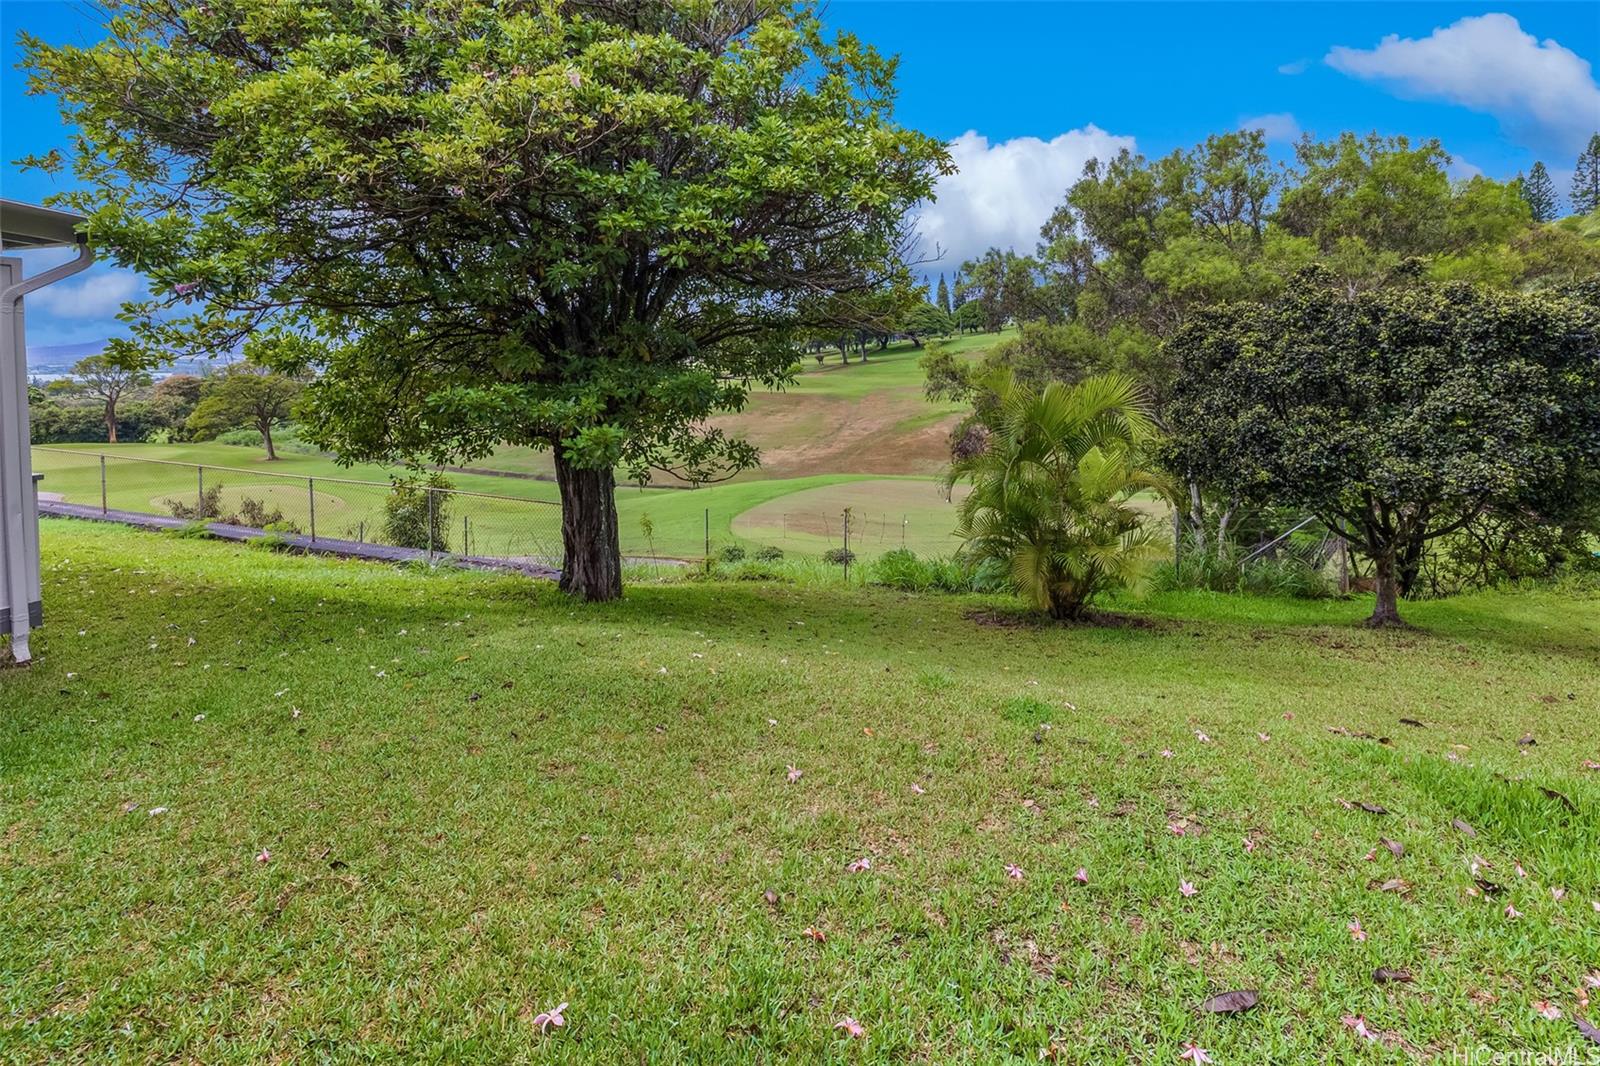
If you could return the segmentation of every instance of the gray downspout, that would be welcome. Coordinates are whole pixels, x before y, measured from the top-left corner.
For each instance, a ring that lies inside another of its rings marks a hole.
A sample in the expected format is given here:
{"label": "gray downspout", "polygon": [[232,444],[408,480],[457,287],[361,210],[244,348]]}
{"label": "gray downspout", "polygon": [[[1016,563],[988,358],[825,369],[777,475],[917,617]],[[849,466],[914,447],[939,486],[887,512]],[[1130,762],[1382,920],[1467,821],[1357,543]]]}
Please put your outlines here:
{"label": "gray downspout", "polygon": [[[93,252],[80,234],[75,259],[0,289],[0,412],[17,412],[16,425],[0,426],[0,432],[14,434],[15,457],[6,454],[14,449],[0,446],[0,498],[17,501],[0,520],[0,564],[5,567],[5,581],[10,591],[11,655],[19,665],[31,661],[29,644],[31,605],[29,567],[38,565],[27,546],[35,543],[37,514],[32,495],[29,424],[27,401],[25,330],[20,300],[29,293],[81,272],[93,262]],[[10,260],[20,274],[20,260]],[[30,517],[36,528],[28,530]]]}

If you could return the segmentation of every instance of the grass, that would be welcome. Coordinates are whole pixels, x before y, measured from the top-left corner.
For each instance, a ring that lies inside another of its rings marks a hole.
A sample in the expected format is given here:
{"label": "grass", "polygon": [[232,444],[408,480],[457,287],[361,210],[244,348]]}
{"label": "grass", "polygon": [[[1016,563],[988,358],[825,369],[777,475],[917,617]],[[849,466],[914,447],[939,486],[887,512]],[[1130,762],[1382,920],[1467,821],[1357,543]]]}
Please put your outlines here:
{"label": "grass", "polygon": [[[930,479],[947,461],[946,434],[960,407],[922,399],[921,349],[899,341],[861,361],[841,366],[835,352],[821,368],[806,358],[795,385],[783,394],[755,393],[746,412],[717,420],[726,430],[747,436],[764,450],[764,465],[730,481],[700,488],[619,486],[617,505],[624,553],[695,560],[707,543],[775,544],[793,552],[821,552],[841,541],[834,527],[848,505],[884,546],[897,545],[902,521],[907,524],[907,543],[929,551],[947,550],[954,510],[937,499]],[[311,528],[311,492],[304,479],[316,479],[316,517],[320,535],[371,540],[382,526],[385,489],[341,483],[349,480],[386,484],[399,469],[373,464],[340,465],[328,456],[285,451],[268,463],[261,448],[205,442],[172,444],[61,445],[33,451],[34,469],[46,475],[40,489],[79,504],[101,504],[100,453],[108,455],[106,504],[112,508],[167,514],[169,498],[192,502],[198,487],[194,470],[134,459],[216,466],[207,483],[224,483],[224,504],[234,508],[245,495],[277,508],[304,532]],[[559,553],[559,516],[517,501],[558,501],[549,453],[508,447],[447,476],[457,489],[511,500],[459,499],[446,532],[454,551],[466,544],[475,554],[545,558]],[[884,500],[850,483],[873,478],[922,478],[914,487],[889,487]],[[959,353],[976,354],[1003,335],[973,334],[944,342]],[[648,514],[655,534],[646,537],[639,519]],[[804,493],[786,505],[781,497]]]}
{"label": "grass", "polygon": [[[1576,1030],[1533,1013],[1538,999],[1581,1014],[1575,989],[1600,956],[1600,777],[1580,767],[1600,755],[1600,600],[1547,593],[1490,594],[1406,606],[1417,632],[1367,633],[1362,601],[1300,602],[1188,593],[1121,605],[1144,625],[1095,628],[979,625],[965,615],[1005,601],[748,583],[636,587],[622,604],[580,608],[545,585],[482,573],[399,571],[83,524],[44,522],[46,620],[31,670],[0,675],[0,1060],[1034,1062],[1054,1045],[1061,1061],[1173,1062],[1189,1040],[1224,1062],[1396,1061],[1481,1043],[1498,1050],[1579,1048]],[[1239,986],[1260,989],[1262,1006],[1232,1019],[1195,1011],[1204,996]],[[1474,898],[1467,863],[1476,853],[1504,894]],[[532,1016],[565,1000],[568,1027],[540,1036]],[[1414,985],[1374,985],[1377,965],[1411,969]],[[1367,1045],[1339,1021],[1360,1014],[1385,1042]],[[833,1029],[847,1015],[867,1028],[862,1041]],[[1377,847],[1380,834],[1404,843],[1403,859]],[[1382,804],[1384,816],[1338,801]]]}

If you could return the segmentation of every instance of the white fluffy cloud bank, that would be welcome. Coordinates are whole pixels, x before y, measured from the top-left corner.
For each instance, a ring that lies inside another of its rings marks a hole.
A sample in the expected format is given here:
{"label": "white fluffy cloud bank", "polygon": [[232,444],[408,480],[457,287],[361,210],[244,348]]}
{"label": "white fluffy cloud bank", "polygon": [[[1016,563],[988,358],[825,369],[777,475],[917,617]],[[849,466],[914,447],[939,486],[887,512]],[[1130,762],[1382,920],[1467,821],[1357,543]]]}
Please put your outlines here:
{"label": "white fluffy cloud bank", "polygon": [[94,271],[79,281],[66,281],[41,289],[26,298],[26,308],[69,319],[103,319],[115,317],[124,302],[141,299],[146,295],[145,285],[137,273],[121,270]]}
{"label": "white fluffy cloud bank", "polygon": [[918,224],[924,258],[942,252],[942,259],[923,268],[933,272],[949,272],[993,246],[1031,254],[1038,240],[1039,230],[1091,158],[1108,160],[1123,149],[1136,150],[1134,137],[1113,135],[1091,124],[1046,140],[1028,136],[993,144],[973,130],[950,142],[950,153],[958,171],[937,184],[935,201],[922,206]]}
{"label": "white fluffy cloud bank", "polygon": [[1331,67],[1355,77],[1385,83],[1402,95],[1447,101],[1495,116],[1509,134],[1531,147],[1579,152],[1600,119],[1600,91],[1588,61],[1553,40],[1540,41],[1522,30],[1517,20],[1508,14],[1493,13],[1462,19],[1419,40],[1389,34],[1372,50],[1335,46],[1324,59]]}
{"label": "white fluffy cloud bank", "polygon": [[1302,131],[1293,114],[1289,113],[1268,113],[1240,119],[1239,130],[1261,130],[1268,141],[1276,142],[1292,142],[1299,138]]}

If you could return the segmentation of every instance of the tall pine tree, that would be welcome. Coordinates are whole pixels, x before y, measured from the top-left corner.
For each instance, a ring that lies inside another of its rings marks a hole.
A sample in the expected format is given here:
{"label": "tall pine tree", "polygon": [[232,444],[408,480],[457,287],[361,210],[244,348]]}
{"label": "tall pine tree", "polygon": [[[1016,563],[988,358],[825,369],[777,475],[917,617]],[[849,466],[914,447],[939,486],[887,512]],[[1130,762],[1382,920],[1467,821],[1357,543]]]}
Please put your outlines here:
{"label": "tall pine tree", "polygon": [[1530,209],[1534,222],[1547,222],[1556,218],[1559,212],[1557,197],[1552,179],[1542,161],[1537,161],[1522,182],[1522,194]]}
{"label": "tall pine tree", "polygon": [[1579,156],[1576,163],[1570,199],[1574,213],[1587,214],[1600,209],[1600,133],[1595,133],[1591,138],[1586,149]]}
{"label": "tall pine tree", "polygon": [[952,309],[949,290],[944,275],[941,274],[937,288],[937,305],[943,312],[947,314],[951,313]]}

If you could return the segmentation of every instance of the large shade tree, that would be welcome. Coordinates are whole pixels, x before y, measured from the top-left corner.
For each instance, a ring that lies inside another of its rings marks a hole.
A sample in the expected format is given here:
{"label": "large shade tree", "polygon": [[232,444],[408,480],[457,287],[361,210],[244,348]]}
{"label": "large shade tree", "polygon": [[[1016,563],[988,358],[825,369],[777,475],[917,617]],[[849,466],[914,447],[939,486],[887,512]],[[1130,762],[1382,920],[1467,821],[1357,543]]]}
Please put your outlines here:
{"label": "large shade tree", "polygon": [[1427,544],[1495,510],[1559,512],[1573,507],[1572,493],[1592,484],[1600,459],[1600,318],[1593,297],[1515,293],[1458,283],[1422,282],[1411,269],[1381,288],[1357,293],[1319,267],[1303,272],[1273,303],[1234,303],[1198,313],[1167,345],[1181,367],[1168,410],[1171,462],[1251,501],[1295,505],[1319,518],[1373,562],[1377,592],[1371,625],[1398,625],[1399,573]]}
{"label": "large shade tree", "polygon": [[[694,481],[757,461],[753,448],[706,425],[710,414],[740,407],[752,385],[782,383],[814,307],[831,295],[869,292],[898,271],[905,213],[950,165],[942,145],[893,122],[895,64],[848,36],[826,37],[810,4],[700,0],[396,0],[129,1],[111,4],[107,40],[86,49],[23,39],[34,90],[56,94],[79,132],[74,163],[85,190],[62,199],[89,214],[97,246],[155,278],[157,302],[193,301],[192,314],[152,327],[167,343],[222,350],[262,327],[323,339],[322,372],[305,405],[309,434],[348,461],[398,458],[463,461],[510,442],[552,449],[563,505],[564,587],[592,600],[617,597],[621,588],[613,470],[669,469]],[[278,349],[299,361],[303,345]]]}

